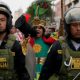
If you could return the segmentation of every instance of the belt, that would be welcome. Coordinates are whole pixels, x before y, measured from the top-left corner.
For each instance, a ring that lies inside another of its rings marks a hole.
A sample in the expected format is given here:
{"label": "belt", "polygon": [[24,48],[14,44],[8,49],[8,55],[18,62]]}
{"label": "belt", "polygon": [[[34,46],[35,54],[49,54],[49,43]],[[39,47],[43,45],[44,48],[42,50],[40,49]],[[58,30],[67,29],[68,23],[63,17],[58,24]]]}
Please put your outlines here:
{"label": "belt", "polygon": [[37,57],[36,60],[36,64],[44,64],[46,57],[39,57],[41,58]]}

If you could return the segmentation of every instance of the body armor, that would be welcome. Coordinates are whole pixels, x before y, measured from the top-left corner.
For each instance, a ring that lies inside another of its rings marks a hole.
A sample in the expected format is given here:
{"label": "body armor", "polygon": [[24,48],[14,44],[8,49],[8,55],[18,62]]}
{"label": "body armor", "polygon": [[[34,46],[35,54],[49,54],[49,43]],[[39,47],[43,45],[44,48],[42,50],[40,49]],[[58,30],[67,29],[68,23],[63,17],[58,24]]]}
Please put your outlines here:
{"label": "body armor", "polygon": [[60,43],[62,47],[62,53],[63,59],[62,57],[62,62],[60,70],[59,75],[54,74],[48,79],[51,80],[80,80],[80,51],[74,51],[71,49],[70,48],[65,41],[63,42],[64,41],[60,41]]}
{"label": "body armor", "polygon": [[[65,45],[63,49],[63,60],[62,60],[62,66],[61,66],[60,74],[63,74],[61,75],[59,80],[80,80],[80,51],[74,51],[72,49],[70,49],[70,47],[65,43]],[[61,76],[63,77],[61,78]],[[62,43],[63,46],[63,43]],[[62,76],[63,75],[63,76]]]}
{"label": "body armor", "polygon": [[7,48],[3,49],[0,49],[0,80],[18,80],[14,77],[16,76],[14,69],[14,55],[13,54],[15,53],[11,52],[11,49],[13,45],[15,39],[14,38],[12,35],[9,35],[9,40],[8,38],[7,42],[5,46]]}

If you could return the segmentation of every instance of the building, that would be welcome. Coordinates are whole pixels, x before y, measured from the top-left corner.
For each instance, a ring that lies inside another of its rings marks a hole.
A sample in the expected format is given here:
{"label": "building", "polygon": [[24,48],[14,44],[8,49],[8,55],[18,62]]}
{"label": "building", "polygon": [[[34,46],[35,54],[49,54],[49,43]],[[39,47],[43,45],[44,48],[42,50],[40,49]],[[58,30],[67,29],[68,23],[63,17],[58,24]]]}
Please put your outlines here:
{"label": "building", "polygon": [[[75,6],[79,6],[80,8],[80,0],[63,0],[63,15],[65,12],[66,11],[71,8]],[[55,20],[57,25],[57,29],[59,29],[61,16],[61,0],[59,0],[55,5]]]}
{"label": "building", "polygon": [[80,0],[65,0],[65,10],[69,10],[68,9],[77,5],[80,5]]}
{"label": "building", "polygon": [[61,16],[61,0],[58,0],[57,4],[56,2],[55,5],[55,17],[56,25],[56,29],[59,29]]}

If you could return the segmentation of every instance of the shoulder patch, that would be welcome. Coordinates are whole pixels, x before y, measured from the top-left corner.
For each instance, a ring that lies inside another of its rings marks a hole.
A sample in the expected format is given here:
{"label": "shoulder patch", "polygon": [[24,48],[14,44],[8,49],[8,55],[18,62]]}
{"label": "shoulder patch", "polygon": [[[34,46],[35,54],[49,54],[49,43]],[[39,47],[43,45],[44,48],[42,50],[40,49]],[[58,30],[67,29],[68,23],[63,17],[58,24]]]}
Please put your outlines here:
{"label": "shoulder patch", "polygon": [[64,52],[61,50],[57,50],[58,54],[62,54]]}
{"label": "shoulder patch", "polygon": [[12,52],[12,56],[15,56],[15,52]]}

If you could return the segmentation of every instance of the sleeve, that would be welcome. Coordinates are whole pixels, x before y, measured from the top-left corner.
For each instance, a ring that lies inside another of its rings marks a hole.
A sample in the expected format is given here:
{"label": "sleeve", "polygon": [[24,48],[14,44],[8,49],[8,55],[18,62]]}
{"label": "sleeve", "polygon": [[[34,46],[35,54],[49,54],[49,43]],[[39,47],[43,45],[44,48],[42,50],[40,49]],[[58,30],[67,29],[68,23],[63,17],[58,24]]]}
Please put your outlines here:
{"label": "sleeve", "polygon": [[49,80],[50,77],[54,74],[58,73],[60,68],[61,62],[61,57],[58,55],[57,50],[59,48],[58,45],[56,47],[56,41],[55,44],[52,45],[48,53],[47,59],[46,60],[42,68],[42,70],[40,74],[39,80]]}
{"label": "sleeve", "polygon": [[15,52],[14,61],[14,68],[16,72],[18,75],[19,80],[30,80],[30,77],[28,72],[26,68],[25,67],[25,57],[22,52],[22,50],[20,44],[16,41],[14,45],[13,46],[13,51]]}
{"label": "sleeve", "polygon": [[26,37],[28,37],[29,33],[32,37],[35,37],[37,33],[37,31],[31,27],[32,26],[28,23],[27,23],[24,15],[22,15],[16,20],[15,25],[15,27],[19,29],[24,35]]}
{"label": "sleeve", "polygon": [[48,44],[53,44],[56,40],[54,38],[50,37],[46,38],[47,37],[43,37],[44,42]]}

